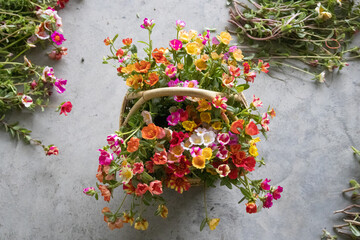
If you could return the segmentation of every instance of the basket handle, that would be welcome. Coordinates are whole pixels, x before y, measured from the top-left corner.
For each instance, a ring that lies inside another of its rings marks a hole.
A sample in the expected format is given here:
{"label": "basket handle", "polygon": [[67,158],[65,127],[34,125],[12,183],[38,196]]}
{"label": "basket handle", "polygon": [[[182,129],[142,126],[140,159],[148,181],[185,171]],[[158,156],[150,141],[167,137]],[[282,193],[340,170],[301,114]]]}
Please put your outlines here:
{"label": "basket handle", "polygon": [[[202,89],[182,87],[171,87],[169,88],[160,88],[133,93],[131,93],[125,96],[120,115],[119,124],[119,129],[122,125],[126,125],[130,117],[145,103],[149,100],[156,98],[168,96],[187,96],[201,98],[205,99],[210,101],[218,95],[225,96],[226,94],[218,92]],[[125,120],[123,122],[123,116],[126,106],[128,100],[136,99],[139,98],[139,99],[131,109]],[[239,101],[243,103],[245,107],[248,107],[248,104],[242,92],[234,96],[235,100]]]}

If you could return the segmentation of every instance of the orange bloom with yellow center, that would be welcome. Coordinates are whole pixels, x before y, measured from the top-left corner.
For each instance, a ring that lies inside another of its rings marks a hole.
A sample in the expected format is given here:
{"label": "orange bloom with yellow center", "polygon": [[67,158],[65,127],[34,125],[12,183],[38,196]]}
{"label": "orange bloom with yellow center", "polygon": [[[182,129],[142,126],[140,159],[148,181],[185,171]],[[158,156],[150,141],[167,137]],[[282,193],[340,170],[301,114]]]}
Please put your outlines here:
{"label": "orange bloom with yellow center", "polygon": [[245,121],[242,119],[240,119],[236,121],[231,124],[231,126],[230,131],[231,131],[236,134],[240,134],[240,131],[238,129],[239,127],[242,131],[243,127],[243,125]]}
{"label": "orange bloom with yellow center", "polygon": [[154,123],[150,123],[149,125],[144,127],[141,132],[142,132],[142,136],[145,140],[146,139],[150,140],[155,139],[158,134],[159,129]]}
{"label": "orange bloom with yellow center", "polygon": [[132,43],[132,38],[125,38],[127,39],[123,39],[122,41],[124,45],[131,45]]}
{"label": "orange bloom with yellow center", "polygon": [[196,67],[196,69],[200,71],[205,70],[206,70],[207,66],[206,61],[200,58],[200,59],[195,60],[195,63],[194,63]]}
{"label": "orange bloom with yellow center", "polygon": [[192,160],[192,164],[195,168],[200,169],[206,168],[205,167],[205,157],[201,155],[197,156],[195,156]]}
{"label": "orange bloom with yellow center", "polygon": [[211,103],[205,100],[206,99],[200,99],[202,100],[198,101],[199,106],[196,109],[200,112],[202,112],[208,110],[210,111],[212,108]]}
{"label": "orange bloom with yellow center", "polygon": [[172,175],[170,179],[167,183],[167,187],[173,189],[180,193],[183,193],[183,191],[188,191],[191,186],[190,182],[188,181],[186,177],[179,178],[174,175]]}
{"label": "orange bloom with yellow center", "polygon": [[137,137],[132,137],[128,143],[127,144],[127,151],[130,152],[134,152],[138,150],[139,144],[140,139],[136,138]]}
{"label": "orange bloom with yellow center", "polygon": [[211,121],[211,114],[208,112],[202,112],[201,111],[200,116],[201,121],[209,124]]}
{"label": "orange bloom with yellow center", "polygon": [[135,89],[137,89],[143,85],[143,79],[142,75],[134,75],[127,78],[126,83],[126,85]]}
{"label": "orange bloom with yellow center", "polygon": [[158,48],[160,49],[155,48],[152,53],[152,57],[155,59],[156,63],[163,63],[168,66],[169,62],[164,55],[166,50],[165,48]]}
{"label": "orange bloom with yellow center", "polygon": [[143,60],[140,62],[136,62],[135,65],[135,71],[139,73],[147,73],[151,66],[150,62],[148,62]]}
{"label": "orange bloom with yellow center", "polygon": [[157,73],[153,72],[148,74],[148,79],[144,80],[145,83],[151,86],[155,85],[159,80],[159,75]]}

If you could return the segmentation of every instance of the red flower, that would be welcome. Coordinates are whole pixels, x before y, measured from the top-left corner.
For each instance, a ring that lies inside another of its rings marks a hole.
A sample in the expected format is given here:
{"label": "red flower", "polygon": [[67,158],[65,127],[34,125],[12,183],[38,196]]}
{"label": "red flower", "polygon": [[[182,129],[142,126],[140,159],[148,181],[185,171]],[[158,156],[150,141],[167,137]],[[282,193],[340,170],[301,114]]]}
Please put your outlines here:
{"label": "red flower", "polygon": [[65,2],[66,3],[70,0],[58,0],[57,2],[57,6],[59,6],[62,10],[65,6]]}
{"label": "red flower", "polygon": [[163,193],[162,186],[162,182],[158,180],[157,180],[150,182],[149,190],[151,194],[159,195]]}
{"label": "red flower", "polygon": [[250,214],[258,212],[257,211],[257,207],[255,203],[253,202],[249,202],[247,203],[246,204],[246,212]]}
{"label": "red flower", "polygon": [[243,62],[244,70],[244,74],[248,74],[249,73],[251,68],[249,64],[247,63],[249,62],[245,62],[244,64]]}
{"label": "red flower", "polygon": [[256,162],[255,158],[251,156],[248,157],[243,160],[243,166],[242,166],[245,170],[250,172],[255,170]]}
{"label": "red flower", "polygon": [[184,189],[186,192],[191,186],[190,182],[184,177],[183,178],[179,178],[174,175],[172,175],[170,180],[167,183],[167,187],[175,190],[180,193],[183,193]]}
{"label": "red flower", "polygon": [[228,175],[229,178],[232,179],[237,179],[239,171],[237,168],[232,168],[234,169],[231,169],[230,173]]}
{"label": "red flower", "polygon": [[189,117],[188,112],[182,109],[179,109],[178,111],[180,114],[180,121],[182,122],[188,120]]}
{"label": "red flower", "polygon": [[251,136],[259,134],[259,131],[255,123],[251,121],[250,121],[248,125],[245,128],[245,133]]}
{"label": "red flower", "polygon": [[230,152],[232,153],[236,153],[240,151],[241,149],[241,144],[233,144],[235,145],[230,145]]}
{"label": "red flower", "polygon": [[238,167],[242,167],[244,166],[243,161],[246,157],[246,153],[243,151],[240,151],[233,153],[232,158],[232,160],[235,166]]}
{"label": "red flower", "polygon": [[55,146],[51,146],[46,153],[47,156],[54,155],[58,155],[59,149]]}
{"label": "red flower", "polygon": [[156,165],[160,165],[168,163],[167,162],[167,155],[166,151],[161,151],[163,152],[159,152],[155,153],[153,157],[151,158]]}
{"label": "red flower", "polygon": [[240,131],[238,129],[239,127],[242,131],[243,129],[244,120],[242,119],[240,119],[236,121],[231,124],[231,128],[230,129],[233,133],[238,134],[240,134]]}
{"label": "red flower", "polygon": [[61,108],[60,114],[60,116],[63,112],[66,117],[67,115],[67,113],[71,112],[72,108],[72,104],[69,100],[68,102],[63,103],[60,108]]}
{"label": "red flower", "polygon": [[120,58],[124,55],[124,51],[120,48],[119,48],[116,53],[116,56]]}
{"label": "red flower", "polygon": [[145,164],[145,168],[147,169],[148,173],[153,173],[154,171],[154,162],[152,161],[146,161]]}
{"label": "red flower", "polygon": [[181,156],[178,163],[173,163],[168,165],[168,166],[172,171],[173,174],[178,177],[181,178],[190,173],[189,167],[192,165],[191,162],[186,159],[185,156]]}
{"label": "red flower", "polygon": [[135,192],[135,188],[132,184],[132,180],[130,180],[127,184],[123,184],[123,189],[128,195],[129,193],[129,195],[134,193]]}
{"label": "red flower", "polygon": [[123,39],[122,41],[124,45],[131,45],[132,43],[132,38],[125,38],[127,39]]}
{"label": "red flower", "polygon": [[136,191],[135,189],[135,193],[137,196],[141,196],[146,193],[146,191],[150,190],[149,189],[149,186],[146,184],[139,183],[137,186]]}
{"label": "red flower", "polygon": [[173,131],[172,135],[172,139],[170,141],[170,145],[171,147],[179,145],[184,139],[187,136],[182,132],[177,132]]}

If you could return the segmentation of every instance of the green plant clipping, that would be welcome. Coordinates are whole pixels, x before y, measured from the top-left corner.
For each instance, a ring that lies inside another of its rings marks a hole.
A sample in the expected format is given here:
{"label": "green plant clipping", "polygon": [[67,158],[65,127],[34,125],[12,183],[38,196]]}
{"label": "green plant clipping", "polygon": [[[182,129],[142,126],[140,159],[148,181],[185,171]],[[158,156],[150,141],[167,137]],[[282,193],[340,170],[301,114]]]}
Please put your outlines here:
{"label": "green plant clipping", "polygon": [[[274,64],[287,66],[311,75],[320,82],[325,81],[325,70],[332,71],[336,68],[340,70],[344,67],[348,65],[348,61],[359,58],[359,46],[351,47],[350,45],[352,38],[359,29],[360,23],[360,10],[359,5],[355,5],[354,1],[344,1],[339,0],[317,1],[309,0],[303,1],[292,1],[280,0],[276,1],[268,0],[260,0],[256,1],[250,0],[251,5],[247,5],[236,1],[233,2],[234,6],[230,9],[230,22],[236,27],[236,31],[232,33],[237,34],[240,43],[246,43],[245,51],[250,51],[255,52],[254,57],[261,58]],[[283,61],[289,59],[300,61],[310,67],[304,69],[296,66],[293,61],[289,65]]]}

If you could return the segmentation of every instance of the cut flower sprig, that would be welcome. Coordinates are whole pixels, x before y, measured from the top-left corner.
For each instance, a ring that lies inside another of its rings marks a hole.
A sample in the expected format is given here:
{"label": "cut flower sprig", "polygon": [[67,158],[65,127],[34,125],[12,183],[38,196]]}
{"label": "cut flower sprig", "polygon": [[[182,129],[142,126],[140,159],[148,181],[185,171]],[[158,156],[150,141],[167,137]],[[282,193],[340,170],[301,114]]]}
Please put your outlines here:
{"label": "cut flower sprig", "polygon": [[[244,196],[238,203],[246,202],[245,207],[247,213],[257,213],[262,207],[270,208],[275,200],[279,199],[283,190],[281,186],[271,186],[269,179],[251,180],[248,174],[254,171],[256,167],[264,164],[264,159],[260,159],[257,147],[260,141],[259,134],[266,134],[269,130],[270,119],[276,116],[275,110],[269,108],[261,114],[258,110],[263,104],[259,97],[254,96],[249,106],[242,94],[255,80],[256,75],[260,72],[268,72],[269,64],[260,60],[256,62],[248,61],[238,46],[230,46],[231,38],[229,32],[222,32],[217,36],[211,37],[209,31],[199,34],[194,30],[184,31],[185,23],[180,20],[176,21],[176,38],[169,41],[169,47],[154,47],[150,36],[154,27],[154,21],[146,18],[141,27],[149,32],[149,42],[143,42],[147,56],[141,60],[137,54],[137,48],[132,42],[132,38],[123,38],[121,48],[116,43],[118,35],[111,39],[107,38],[103,41],[110,49],[111,55],[104,57],[103,62],[115,61],[115,67],[119,76],[123,78],[129,88],[129,92],[124,101],[125,110],[120,119],[120,129],[107,137],[107,145],[98,150],[100,153],[98,171],[96,176],[99,182],[97,186],[98,190],[93,187],[85,188],[84,193],[98,199],[100,194],[108,203],[115,194],[115,189],[121,186],[126,194],[117,210],[113,212],[107,207],[103,208],[104,219],[110,229],[121,228],[125,222],[140,230],[146,230],[149,224],[144,215],[149,205],[158,206],[154,214],[166,218],[169,212],[165,200],[162,196],[164,186],[180,193],[189,190],[192,185],[204,185],[204,201],[205,217],[200,226],[201,231],[207,224],[212,231],[220,222],[220,218],[212,218],[207,211],[206,188],[215,187],[217,181],[231,189],[235,186]],[[132,197],[130,209],[121,211],[125,204],[127,194]]]}

